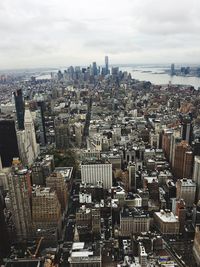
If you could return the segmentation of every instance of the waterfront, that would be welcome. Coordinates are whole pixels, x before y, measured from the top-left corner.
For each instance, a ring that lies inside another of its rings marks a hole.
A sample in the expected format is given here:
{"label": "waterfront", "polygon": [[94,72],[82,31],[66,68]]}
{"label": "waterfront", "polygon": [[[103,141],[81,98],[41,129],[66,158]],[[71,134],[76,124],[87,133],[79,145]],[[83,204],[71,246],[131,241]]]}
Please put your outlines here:
{"label": "waterfront", "polygon": [[[145,66],[140,67],[140,66],[136,67],[132,66],[122,67],[119,66],[119,69],[123,71],[128,71],[126,72],[131,73],[132,77],[133,78],[140,81],[149,81],[154,84],[161,85],[169,84],[170,81],[172,83],[170,84],[189,85],[194,86],[195,89],[198,89],[200,86],[200,77],[196,77],[178,76],[172,76],[165,72],[170,67],[143,67]],[[57,69],[49,71],[44,72],[37,76],[37,79],[51,79],[51,74],[49,73],[53,72],[54,73],[58,71],[58,69],[56,70]],[[61,70],[68,69],[66,68],[61,68]]]}
{"label": "waterfront", "polygon": [[150,81],[151,83],[160,85],[165,84],[169,84],[170,81],[172,85],[173,84],[188,85],[194,86],[195,89],[198,89],[200,86],[200,77],[196,77],[176,76],[170,76],[169,74],[165,73],[166,69],[166,68],[145,67],[121,67],[120,70],[124,71],[128,71],[132,76],[134,79],[142,81]]}

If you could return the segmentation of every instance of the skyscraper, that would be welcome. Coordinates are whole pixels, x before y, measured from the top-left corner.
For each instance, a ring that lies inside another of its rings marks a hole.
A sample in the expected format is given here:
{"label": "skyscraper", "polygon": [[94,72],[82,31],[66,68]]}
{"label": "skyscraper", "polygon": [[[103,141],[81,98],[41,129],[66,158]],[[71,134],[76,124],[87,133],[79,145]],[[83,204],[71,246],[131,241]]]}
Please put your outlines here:
{"label": "skyscraper", "polygon": [[13,173],[9,178],[8,182],[9,190],[9,196],[11,205],[11,209],[13,221],[16,229],[16,235],[18,240],[29,237],[30,236],[32,231],[31,218],[30,196],[31,192],[30,174],[28,170],[21,167],[20,164],[16,164],[13,168]]}
{"label": "skyscraper", "polygon": [[18,125],[18,129],[21,130],[25,129],[24,128],[24,117],[25,111],[24,102],[23,98],[22,91],[23,90],[19,89],[13,93],[14,95],[16,111]]}
{"label": "skyscraper", "polygon": [[24,121],[24,125],[27,136],[27,140],[28,138],[30,141],[30,143],[34,153],[34,158],[36,158],[38,156],[39,152],[39,146],[36,141],[36,138],[35,129],[32,116],[30,111],[28,107],[26,107],[25,112]]}
{"label": "skyscraper", "polygon": [[9,241],[7,229],[6,225],[5,220],[3,209],[3,199],[0,193],[0,264],[2,263],[2,259],[6,256],[9,251]]}
{"label": "skyscraper", "polygon": [[175,73],[175,64],[173,62],[171,65],[171,75],[174,75]]}
{"label": "skyscraper", "polygon": [[108,56],[105,56],[105,64],[106,74],[109,74],[109,60]]}
{"label": "skyscraper", "polygon": [[93,62],[92,65],[92,73],[95,77],[96,76],[98,72],[97,67],[97,66],[96,62]]}
{"label": "skyscraper", "polygon": [[18,130],[17,132],[17,136],[19,151],[20,158],[23,164],[28,166],[32,164],[34,160],[35,159],[36,159],[39,153],[39,146],[36,141],[36,137],[34,125],[32,116],[30,111],[27,106],[25,110],[24,121],[24,130]]}
{"label": "skyscraper", "polygon": [[37,104],[38,108],[39,106],[40,116],[40,121],[39,125],[40,135],[40,141],[42,145],[45,145],[47,142],[46,134],[45,123],[44,110],[45,112],[45,102],[43,101],[38,101]]}
{"label": "skyscraper", "polygon": [[194,164],[193,177],[193,181],[196,182],[197,188],[196,200],[199,200],[200,198],[200,156],[195,156],[194,159]]}
{"label": "skyscraper", "polygon": [[3,168],[4,167],[8,167],[12,165],[13,156],[14,157],[19,157],[19,152],[18,148],[17,137],[15,128],[15,124],[14,120],[4,118],[6,119],[0,119],[0,154]]}

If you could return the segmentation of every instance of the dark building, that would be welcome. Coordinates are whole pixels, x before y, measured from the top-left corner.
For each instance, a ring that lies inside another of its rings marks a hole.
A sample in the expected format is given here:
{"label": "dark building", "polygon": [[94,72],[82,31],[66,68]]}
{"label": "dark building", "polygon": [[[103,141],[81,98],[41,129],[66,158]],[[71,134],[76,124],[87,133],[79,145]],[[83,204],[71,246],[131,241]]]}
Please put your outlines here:
{"label": "dark building", "polygon": [[93,62],[92,67],[92,72],[95,77],[98,73],[97,65],[96,62]]}
{"label": "dark building", "polygon": [[5,267],[42,267],[43,265],[42,261],[38,259],[29,259],[24,258],[20,259],[14,260],[11,259],[6,262]]}
{"label": "dark building", "polygon": [[14,120],[10,119],[0,119],[0,154],[2,162],[2,166],[4,167],[8,167],[12,165],[13,156],[14,157],[19,157],[19,152],[18,148],[17,137],[15,128],[15,124]]}
{"label": "dark building", "polygon": [[24,119],[25,109],[23,97],[22,90],[20,89],[18,90],[13,93],[14,95],[16,111],[18,125],[18,129],[20,130],[24,130]]}
{"label": "dark building", "polygon": [[186,140],[191,146],[193,135],[193,131],[192,120],[191,116],[184,116],[184,118],[181,114],[180,116],[181,126],[181,130],[182,140]]}
{"label": "dark building", "polygon": [[0,195],[0,266],[3,262],[1,261],[6,257],[8,253],[10,248],[9,245],[9,241],[7,229],[6,225],[5,220],[3,209],[3,198],[1,194]]}
{"label": "dark building", "polygon": [[200,156],[200,141],[198,140],[194,140],[192,143],[192,147],[194,156]]}
{"label": "dark building", "polygon": [[40,111],[40,128],[39,126],[40,130],[39,128],[40,132],[40,140],[43,146],[44,145],[47,143],[46,133],[45,124],[44,110],[45,112],[45,103],[44,101],[40,101],[36,103],[38,104],[37,105]]}

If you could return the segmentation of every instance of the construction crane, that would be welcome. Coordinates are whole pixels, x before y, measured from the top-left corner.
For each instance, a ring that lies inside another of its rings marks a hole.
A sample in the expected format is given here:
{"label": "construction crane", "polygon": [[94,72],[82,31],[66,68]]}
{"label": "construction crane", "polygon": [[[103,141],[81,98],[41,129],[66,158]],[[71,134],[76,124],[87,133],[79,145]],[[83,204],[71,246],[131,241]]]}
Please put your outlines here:
{"label": "construction crane", "polygon": [[29,249],[27,249],[27,251],[32,258],[36,258],[40,247],[43,239],[45,238],[43,237],[41,237],[39,241],[34,254],[33,255]]}

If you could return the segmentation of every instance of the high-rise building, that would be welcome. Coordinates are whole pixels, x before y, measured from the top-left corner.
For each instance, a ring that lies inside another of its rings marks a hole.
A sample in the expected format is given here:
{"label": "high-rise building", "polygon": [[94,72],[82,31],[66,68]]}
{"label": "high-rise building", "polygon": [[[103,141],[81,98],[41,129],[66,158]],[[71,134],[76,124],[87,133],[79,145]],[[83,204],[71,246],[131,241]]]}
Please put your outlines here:
{"label": "high-rise building", "polygon": [[82,163],[81,168],[81,178],[83,183],[89,183],[95,185],[99,182],[102,182],[103,184],[103,188],[106,189],[110,189],[112,186],[112,164],[108,163],[99,163],[98,161],[96,162],[91,162],[91,164],[88,163],[90,162]]}
{"label": "high-rise building", "polygon": [[0,154],[3,168],[4,167],[8,167],[12,165],[12,161],[14,157],[19,157],[19,152],[18,148],[17,137],[15,128],[15,124],[14,120],[10,119],[0,119]]}
{"label": "high-rise building", "polygon": [[92,65],[92,75],[96,76],[98,73],[98,71],[96,62],[93,62]]}
{"label": "high-rise building", "polygon": [[175,75],[175,64],[173,62],[171,65],[171,75]]}
{"label": "high-rise building", "polygon": [[43,187],[46,183],[46,178],[51,175],[51,174],[55,168],[54,161],[54,156],[52,155],[45,155],[45,157],[41,158],[39,157],[34,163],[31,168],[32,173],[31,171],[32,184],[39,185],[43,185]]}
{"label": "high-rise building", "polygon": [[171,141],[171,137],[173,133],[171,130],[165,129],[167,130],[164,130],[162,137],[162,148],[164,152],[167,159],[168,161],[170,157],[170,149]]}
{"label": "high-rise building", "polygon": [[56,193],[59,201],[61,205],[61,210],[63,211],[66,209],[68,196],[68,190],[67,185],[65,181],[65,175],[67,175],[69,168],[65,167],[67,168],[56,168],[52,174],[48,177],[46,179],[46,186],[55,190]]}
{"label": "high-rise building", "polygon": [[3,210],[3,198],[1,194],[0,195],[0,265],[1,265],[3,258],[6,257],[9,251],[9,246],[10,248],[9,241],[8,233],[5,221],[5,218]]}
{"label": "high-rise building", "polygon": [[43,101],[39,101],[38,103],[37,101],[37,105],[39,108],[39,114],[40,114],[39,118],[40,122],[39,123],[40,137],[40,141],[42,145],[45,145],[47,142],[46,132],[45,123],[44,110],[45,112],[45,102]]}
{"label": "high-rise building", "polygon": [[177,181],[176,186],[177,190],[177,194],[176,195],[177,199],[183,199],[186,205],[186,207],[192,207],[194,203],[195,199],[196,189],[196,183],[191,180],[191,179],[184,178],[182,179]]}
{"label": "high-rise building", "polygon": [[34,161],[37,157],[39,154],[39,146],[36,141],[36,137],[34,125],[32,116],[30,111],[27,106],[25,110],[24,123],[24,130],[19,130],[17,131],[17,135],[19,151],[20,158],[23,164],[28,166],[32,165]]}
{"label": "high-rise building", "polygon": [[193,158],[193,154],[191,150],[191,148],[188,144],[187,141],[181,141],[181,142],[175,145],[174,162],[172,169],[176,178],[183,178],[188,177],[186,178],[191,178],[192,172]]}
{"label": "high-rise building", "polygon": [[106,75],[109,74],[109,60],[108,56],[105,56],[105,69]]}
{"label": "high-rise building", "polygon": [[31,233],[32,233],[31,214],[30,197],[31,193],[31,189],[30,174],[27,168],[23,169],[20,165],[21,164],[17,164],[13,166],[13,172],[11,176],[9,176],[8,187],[9,185],[9,195],[11,207],[12,216],[14,224],[16,229],[16,233],[17,239],[20,239],[30,237]]}
{"label": "high-rise building", "polygon": [[195,235],[193,249],[193,253],[196,260],[198,267],[200,264],[200,225],[197,225],[195,229]]}
{"label": "high-rise building", "polygon": [[30,140],[30,144],[33,150],[34,154],[34,159],[37,158],[37,157],[39,153],[39,146],[36,141],[36,137],[34,124],[32,116],[30,111],[28,107],[26,107],[25,112],[24,121],[24,125],[27,136],[27,140],[28,139]]}
{"label": "high-rise building", "polygon": [[190,116],[181,116],[181,135],[183,140],[186,140],[191,146],[193,135],[193,131],[192,120]]}
{"label": "high-rise building", "polygon": [[177,200],[176,203],[176,217],[177,215],[179,220],[180,226],[180,232],[183,232],[185,227],[186,215],[186,207],[185,203],[183,199],[179,199],[181,200]]}
{"label": "high-rise building", "polygon": [[196,200],[199,200],[200,198],[200,156],[195,156],[194,158],[194,162],[193,177],[193,181],[196,183],[197,187],[196,196]]}
{"label": "high-rise building", "polygon": [[40,234],[46,238],[51,239],[55,239],[56,241],[56,231],[59,226],[61,218],[61,206],[58,199],[56,192],[52,189],[48,187],[42,187],[36,186],[38,187],[33,187],[32,196],[32,219],[34,232],[37,234]]}
{"label": "high-rise building", "polygon": [[18,125],[18,129],[21,130],[25,129],[24,128],[24,119],[25,109],[23,97],[22,91],[23,90],[19,89],[13,93],[14,95],[16,111]]}

